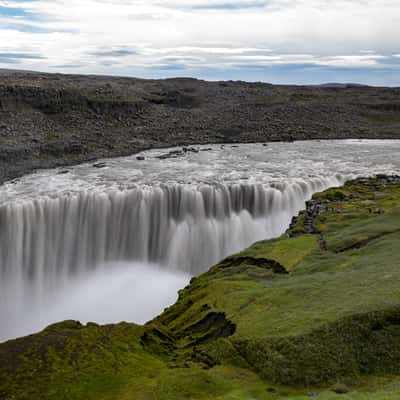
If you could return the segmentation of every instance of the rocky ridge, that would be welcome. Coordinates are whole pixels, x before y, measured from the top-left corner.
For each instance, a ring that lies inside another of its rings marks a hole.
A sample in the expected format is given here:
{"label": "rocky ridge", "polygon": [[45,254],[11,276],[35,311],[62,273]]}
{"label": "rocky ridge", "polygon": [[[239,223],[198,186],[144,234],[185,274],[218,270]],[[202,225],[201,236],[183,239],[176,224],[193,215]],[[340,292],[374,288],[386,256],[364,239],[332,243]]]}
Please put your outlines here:
{"label": "rocky ridge", "polygon": [[232,82],[209,82],[187,78],[160,80],[148,80],[129,78],[31,73],[4,71],[0,76],[0,182],[10,179],[38,168],[46,168],[77,163],[100,158],[132,154],[138,151],[154,147],[182,146],[210,143],[229,143],[356,138],[400,138],[400,89],[367,87],[354,85],[330,86],[279,86],[262,83]]}

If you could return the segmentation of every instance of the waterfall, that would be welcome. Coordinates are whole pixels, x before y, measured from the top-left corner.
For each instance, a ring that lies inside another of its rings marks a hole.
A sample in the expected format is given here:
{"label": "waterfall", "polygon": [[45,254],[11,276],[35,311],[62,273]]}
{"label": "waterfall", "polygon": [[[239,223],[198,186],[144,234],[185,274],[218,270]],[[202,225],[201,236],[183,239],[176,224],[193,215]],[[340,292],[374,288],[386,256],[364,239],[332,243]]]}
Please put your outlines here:
{"label": "waterfall", "polygon": [[374,174],[398,174],[400,169],[399,155],[400,141],[357,141],[308,142],[256,144],[243,144],[239,147],[208,145],[193,152],[184,152],[175,158],[163,158],[165,151],[158,149],[145,152],[139,161],[136,156],[105,160],[100,166],[89,163],[57,170],[43,170],[0,185],[0,322],[0,341],[34,332],[53,322],[65,319],[111,323],[123,320],[142,323],[154,317],[175,301],[177,291],[188,283],[191,277],[202,273],[224,257],[242,250],[257,241],[279,236],[285,232],[293,216],[305,207],[305,202],[315,193],[334,186],[342,186],[347,179]]}
{"label": "waterfall", "polygon": [[232,253],[239,251],[258,240],[270,238],[282,234],[293,216],[297,214],[314,192],[343,184],[344,178],[340,175],[329,178],[323,177],[272,185],[253,184],[188,186],[180,185],[135,188],[130,190],[115,190],[101,193],[96,191],[86,192],[53,198],[43,197],[32,200],[0,206],[0,268],[1,286],[7,285],[20,286],[18,282],[28,283],[39,291],[56,287],[59,281],[94,269],[99,265],[109,262],[136,261],[160,264],[167,268],[183,271],[192,275],[200,274],[217,261]]}

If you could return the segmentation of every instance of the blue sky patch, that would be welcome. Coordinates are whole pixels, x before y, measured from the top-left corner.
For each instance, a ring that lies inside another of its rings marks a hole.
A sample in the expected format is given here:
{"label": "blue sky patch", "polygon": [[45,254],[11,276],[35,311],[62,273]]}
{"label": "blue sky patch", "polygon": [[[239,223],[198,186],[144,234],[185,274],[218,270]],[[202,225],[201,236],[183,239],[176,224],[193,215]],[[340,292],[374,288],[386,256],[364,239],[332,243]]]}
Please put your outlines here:
{"label": "blue sky patch", "polygon": [[269,2],[265,1],[246,1],[242,2],[233,2],[219,3],[211,4],[197,5],[192,7],[192,9],[203,10],[239,10],[244,9],[263,8]]}
{"label": "blue sky patch", "polygon": [[20,17],[29,18],[33,16],[33,15],[22,8],[15,8],[0,6],[0,17],[17,17],[22,18]]}
{"label": "blue sky patch", "polygon": [[40,21],[45,19],[44,16],[34,13],[28,11],[22,7],[21,8],[17,7],[10,7],[0,6],[0,17],[7,18],[23,19],[31,21]]}
{"label": "blue sky patch", "polygon": [[4,61],[13,60],[35,60],[44,59],[44,57],[43,56],[39,54],[29,53],[9,52],[0,52],[0,60]]}

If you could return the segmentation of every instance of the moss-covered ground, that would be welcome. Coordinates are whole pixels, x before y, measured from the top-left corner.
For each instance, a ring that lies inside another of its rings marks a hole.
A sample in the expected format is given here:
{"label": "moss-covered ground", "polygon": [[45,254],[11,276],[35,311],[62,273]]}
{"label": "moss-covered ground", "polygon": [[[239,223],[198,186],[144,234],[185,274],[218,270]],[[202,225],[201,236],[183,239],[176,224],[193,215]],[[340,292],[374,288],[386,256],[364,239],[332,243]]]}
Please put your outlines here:
{"label": "moss-covered ground", "polygon": [[295,219],[287,233],[282,238],[257,243],[240,253],[227,258],[202,275],[192,280],[189,286],[180,291],[178,301],[158,317],[144,326],[125,323],[103,326],[67,321],[50,326],[38,334],[0,344],[0,399],[200,399],[316,399],[397,400],[400,395],[400,178],[379,177],[375,179],[361,179],[314,196],[307,209]]}

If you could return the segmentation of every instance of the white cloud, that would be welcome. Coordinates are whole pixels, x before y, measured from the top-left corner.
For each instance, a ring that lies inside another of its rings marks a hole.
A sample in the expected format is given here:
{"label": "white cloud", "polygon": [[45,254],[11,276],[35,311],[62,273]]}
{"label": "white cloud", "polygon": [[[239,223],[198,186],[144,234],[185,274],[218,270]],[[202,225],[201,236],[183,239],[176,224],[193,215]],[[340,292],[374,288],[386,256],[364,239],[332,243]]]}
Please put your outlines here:
{"label": "white cloud", "polygon": [[338,67],[354,67],[358,68],[365,67],[371,67],[380,65],[380,61],[387,59],[387,57],[379,55],[347,55],[343,56],[326,57],[319,60],[318,63],[320,65]]}
{"label": "white cloud", "polygon": [[[21,66],[27,68],[50,70],[55,66],[70,65],[78,72],[115,72],[109,65],[111,54],[118,67],[125,70],[178,63],[183,66],[201,68],[220,68],[230,66],[290,64],[317,65],[329,67],[373,68],[385,62],[389,56],[399,57],[398,39],[400,35],[400,8],[397,0],[269,0],[263,7],[260,1],[198,0],[35,0],[37,1],[0,1],[0,6],[16,8],[35,15],[34,19],[8,16],[0,21],[7,29],[0,28],[0,52],[33,52],[42,54],[46,59],[21,60]],[[27,29],[11,29],[15,21]],[[124,53],[114,53],[115,49],[126,49]],[[44,32],[34,32],[37,28]]]}
{"label": "white cloud", "polygon": [[261,67],[264,66],[284,64],[287,65],[308,65],[343,68],[370,68],[380,66],[380,62],[388,58],[389,57],[373,54],[375,55],[355,55],[333,56],[319,56],[295,54],[279,54],[281,55],[267,56],[233,56],[228,58],[235,63],[232,65],[243,67],[250,63],[253,67],[257,65]]}

